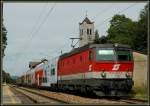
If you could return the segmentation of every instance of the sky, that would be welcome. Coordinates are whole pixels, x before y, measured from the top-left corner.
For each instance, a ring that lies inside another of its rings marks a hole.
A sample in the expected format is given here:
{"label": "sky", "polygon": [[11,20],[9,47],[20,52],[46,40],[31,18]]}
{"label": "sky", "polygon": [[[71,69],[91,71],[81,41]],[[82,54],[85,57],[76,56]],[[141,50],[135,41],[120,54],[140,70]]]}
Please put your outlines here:
{"label": "sky", "polygon": [[[53,3],[55,2],[32,3],[15,3],[4,3],[3,15],[4,19],[4,24],[8,32],[7,35],[7,42],[8,44],[5,51],[5,55],[3,65],[4,70],[14,76],[15,75],[20,76],[28,70],[29,61],[37,61],[43,58],[50,59],[56,57],[60,55],[62,50],[63,53],[67,52],[71,50],[71,42],[70,37],[79,37],[79,22],[82,22],[87,14],[87,17],[92,21],[94,21],[95,30],[98,30],[100,36],[107,35],[107,31],[109,27],[109,22],[115,14],[125,14],[126,17],[130,18],[134,21],[137,21],[139,18],[139,14],[146,4],[146,2],[119,2],[121,3],[113,2],[108,3],[100,2],[95,2],[86,3],[88,2],[83,3],[79,2],[67,2],[61,3],[62,2]],[[77,41],[73,42],[76,43]]]}

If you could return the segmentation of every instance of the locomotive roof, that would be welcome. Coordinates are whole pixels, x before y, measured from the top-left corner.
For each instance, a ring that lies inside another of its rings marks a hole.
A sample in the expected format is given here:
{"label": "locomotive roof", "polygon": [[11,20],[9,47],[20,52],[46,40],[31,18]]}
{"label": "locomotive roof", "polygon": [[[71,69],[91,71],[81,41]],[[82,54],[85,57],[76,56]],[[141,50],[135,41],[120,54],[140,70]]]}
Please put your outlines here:
{"label": "locomotive roof", "polygon": [[121,44],[117,44],[117,47],[116,45],[115,47],[116,44],[88,44],[82,47],[76,48],[69,52],[63,54],[58,58],[62,59],[66,57],[68,57],[74,54],[81,53],[79,52],[84,51],[88,49],[89,48],[123,48],[130,49],[130,46]]}

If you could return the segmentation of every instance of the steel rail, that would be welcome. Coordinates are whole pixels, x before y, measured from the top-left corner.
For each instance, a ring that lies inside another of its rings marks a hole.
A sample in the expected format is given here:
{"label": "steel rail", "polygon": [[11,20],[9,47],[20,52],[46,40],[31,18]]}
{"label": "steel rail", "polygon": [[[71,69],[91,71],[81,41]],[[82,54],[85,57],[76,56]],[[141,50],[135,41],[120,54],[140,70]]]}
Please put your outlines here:
{"label": "steel rail", "polygon": [[44,97],[49,99],[53,99],[52,100],[60,102],[64,104],[70,104],[68,102],[61,100],[48,96],[45,95],[40,93],[35,92],[25,88],[18,88],[24,90],[31,93]]}
{"label": "steel rail", "polygon": [[[17,89],[15,87],[11,86],[13,88],[19,92],[23,93],[21,91],[17,90],[18,89],[20,89],[28,92],[42,97],[53,100],[59,102],[63,104],[68,104],[68,102],[67,102],[53,98],[49,96],[43,95],[43,94],[32,91],[31,90],[18,87]],[[22,93],[29,98],[33,101],[35,102],[33,103],[38,103],[38,100],[35,99],[26,94]]]}

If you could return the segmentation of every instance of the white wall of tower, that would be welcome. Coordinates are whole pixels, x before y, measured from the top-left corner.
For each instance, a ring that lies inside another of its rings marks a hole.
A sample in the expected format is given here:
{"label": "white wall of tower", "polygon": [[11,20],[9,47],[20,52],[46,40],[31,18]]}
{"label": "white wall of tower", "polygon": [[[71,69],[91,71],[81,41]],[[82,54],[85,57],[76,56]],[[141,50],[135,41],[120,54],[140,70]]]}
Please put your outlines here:
{"label": "white wall of tower", "polygon": [[[88,24],[85,22],[82,23],[84,24],[80,24],[79,27],[80,34],[79,37],[82,38],[79,42],[79,47],[83,46],[89,43],[92,43],[94,41],[95,37],[94,23],[90,24]],[[91,31],[90,32],[90,30],[91,30]]]}

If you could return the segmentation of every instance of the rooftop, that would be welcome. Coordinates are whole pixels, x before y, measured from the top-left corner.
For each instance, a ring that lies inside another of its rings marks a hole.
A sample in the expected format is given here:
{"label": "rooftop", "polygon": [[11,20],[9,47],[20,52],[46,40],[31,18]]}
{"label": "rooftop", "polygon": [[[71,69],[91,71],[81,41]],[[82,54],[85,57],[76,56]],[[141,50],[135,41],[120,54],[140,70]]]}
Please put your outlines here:
{"label": "rooftop", "polygon": [[85,22],[88,24],[93,24],[95,22],[91,22],[89,19],[89,18],[86,17],[82,22],[83,23],[79,23],[80,25],[84,23]]}

